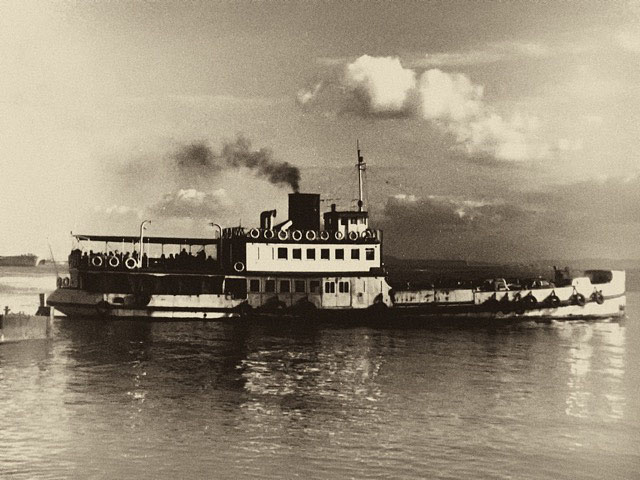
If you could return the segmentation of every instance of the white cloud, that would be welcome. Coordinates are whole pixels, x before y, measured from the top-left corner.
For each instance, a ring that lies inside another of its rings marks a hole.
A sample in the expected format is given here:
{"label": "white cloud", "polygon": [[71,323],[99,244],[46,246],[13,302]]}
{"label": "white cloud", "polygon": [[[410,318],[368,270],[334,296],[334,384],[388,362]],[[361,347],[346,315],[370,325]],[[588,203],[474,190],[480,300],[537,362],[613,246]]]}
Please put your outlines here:
{"label": "white cloud", "polygon": [[406,108],[409,94],[415,88],[416,74],[412,70],[403,68],[398,57],[373,57],[364,55],[346,66],[345,81],[347,87],[365,92],[370,103],[370,109],[374,112],[382,113],[387,112],[399,112]]}
{"label": "white cloud", "polygon": [[190,187],[189,189],[180,189],[174,192],[166,194],[158,203],[149,208],[149,213],[160,217],[193,218],[211,218],[221,211],[230,207],[232,203],[228,197],[226,190],[221,188],[210,193],[199,191]]}
{"label": "white cloud", "polygon": [[417,85],[421,100],[421,111],[424,118],[435,120],[447,120],[459,122],[478,116],[484,107],[482,102],[483,86],[475,85],[463,74],[449,74],[437,69],[431,69],[423,73]]}
{"label": "white cloud", "polygon": [[305,105],[313,101],[316,97],[320,91],[323,85],[322,82],[318,82],[312,89],[302,89],[298,91],[297,96],[297,100],[300,105]]}
{"label": "white cloud", "polygon": [[453,134],[458,142],[457,148],[469,155],[488,155],[500,160],[522,160],[545,157],[548,153],[548,147],[537,139],[536,133],[540,124],[536,117],[524,114],[517,114],[508,121],[483,100],[484,87],[473,83],[465,74],[444,72],[438,69],[425,70],[420,76],[415,70],[403,67],[398,57],[373,57],[365,55],[346,66],[341,88],[352,94],[343,101],[357,104],[353,111],[362,116],[415,116],[430,121]]}

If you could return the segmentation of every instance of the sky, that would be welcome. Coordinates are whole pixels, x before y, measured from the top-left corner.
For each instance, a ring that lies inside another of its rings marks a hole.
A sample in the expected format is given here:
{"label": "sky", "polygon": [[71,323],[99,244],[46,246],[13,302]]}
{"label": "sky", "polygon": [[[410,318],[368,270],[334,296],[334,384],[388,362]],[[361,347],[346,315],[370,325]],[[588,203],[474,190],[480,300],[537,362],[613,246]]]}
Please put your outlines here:
{"label": "sky", "polygon": [[61,1],[41,2],[0,0],[0,255],[30,252],[64,258],[71,246],[70,232],[135,235],[142,220],[151,219],[148,235],[213,236],[210,224],[257,226],[261,210],[277,208],[279,221],[286,219],[287,194],[296,189],[323,194],[322,207],[354,208],[357,195],[356,139],[367,162],[366,203],[374,226],[385,230],[385,254],[408,258],[458,259],[525,263],[539,259],[640,258],[640,32],[640,1],[520,2],[417,1],[377,2],[308,1],[272,2]]}

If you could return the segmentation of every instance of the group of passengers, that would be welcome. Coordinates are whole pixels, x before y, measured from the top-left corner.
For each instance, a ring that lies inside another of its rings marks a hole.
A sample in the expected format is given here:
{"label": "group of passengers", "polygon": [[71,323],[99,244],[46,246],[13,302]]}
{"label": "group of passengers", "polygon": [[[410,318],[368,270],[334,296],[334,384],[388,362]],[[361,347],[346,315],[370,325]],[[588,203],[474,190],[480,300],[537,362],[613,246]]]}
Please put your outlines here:
{"label": "group of passengers", "polygon": [[81,253],[79,249],[72,252],[72,257],[75,252],[79,259],[79,265],[83,267],[92,268],[103,268],[124,270],[128,269],[143,268],[159,269],[164,270],[203,270],[215,267],[215,260],[209,255],[207,257],[203,249],[194,255],[183,248],[177,255],[169,254],[168,256],[163,253],[160,257],[149,257],[146,252],[140,257],[137,251],[121,253],[117,250],[106,253],[89,251]]}

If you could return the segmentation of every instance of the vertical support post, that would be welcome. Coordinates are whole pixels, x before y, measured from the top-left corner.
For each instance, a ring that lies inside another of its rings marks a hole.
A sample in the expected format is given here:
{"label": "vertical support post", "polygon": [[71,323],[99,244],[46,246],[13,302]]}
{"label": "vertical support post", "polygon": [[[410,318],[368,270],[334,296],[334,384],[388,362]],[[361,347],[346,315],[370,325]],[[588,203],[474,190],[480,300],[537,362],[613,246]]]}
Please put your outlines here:
{"label": "vertical support post", "polygon": [[142,259],[144,252],[144,231],[146,224],[151,223],[151,221],[150,220],[146,220],[141,223],[140,228],[140,252],[138,260],[138,268],[142,268]]}
{"label": "vertical support post", "polygon": [[357,154],[358,162],[356,166],[358,171],[358,187],[359,192],[358,203],[358,211],[362,213],[364,205],[363,194],[363,173],[366,168],[366,164],[361,154],[359,144],[359,140],[357,140]]}

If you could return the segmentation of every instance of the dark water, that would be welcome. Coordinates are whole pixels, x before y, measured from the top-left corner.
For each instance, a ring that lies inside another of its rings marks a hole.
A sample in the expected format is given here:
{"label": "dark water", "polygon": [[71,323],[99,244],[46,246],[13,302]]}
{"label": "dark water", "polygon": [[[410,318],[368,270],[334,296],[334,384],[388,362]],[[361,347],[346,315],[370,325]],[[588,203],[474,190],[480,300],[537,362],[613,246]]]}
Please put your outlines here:
{"label": "dark water", "polygon": [[57,320],[54,340],[0,345],[0,478],[110,478],[514,478],[519,479],[640,478],[640,293],[629,296],[629,318],[624,322],[525,324],[506,326],[461,326],[405,324],[394,327],[371,326],[307,325],[279,322],[205,323],[154,323],[114,322],[106,324]]}

